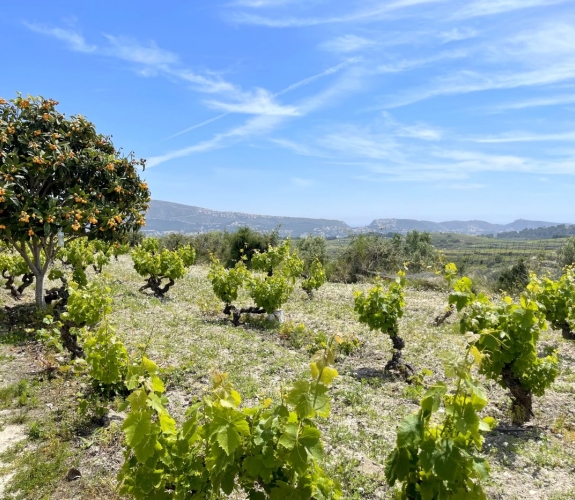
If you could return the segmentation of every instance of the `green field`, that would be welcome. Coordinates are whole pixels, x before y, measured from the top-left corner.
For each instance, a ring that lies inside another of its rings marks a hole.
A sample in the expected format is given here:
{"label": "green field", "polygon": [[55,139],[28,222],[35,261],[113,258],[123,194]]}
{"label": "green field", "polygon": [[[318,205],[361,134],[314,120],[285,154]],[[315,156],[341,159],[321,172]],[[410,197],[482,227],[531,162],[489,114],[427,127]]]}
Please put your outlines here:
{"label": "green field", "polygon": [[[568,238],[559,238],[539,240],[510,240],[458,234],[432,233],[433,246],[444,256],[446,262],[454,262],[467,273],[479,272],[492,278],[503,270],[515,264],[521,259],[530,262],[533,269],[539,271],[556,273],[558,269],[555,263],[557,250],[566,244]],[[351,237],[327,241],[327,253],[332,258],[336,258],[349,245]]]}

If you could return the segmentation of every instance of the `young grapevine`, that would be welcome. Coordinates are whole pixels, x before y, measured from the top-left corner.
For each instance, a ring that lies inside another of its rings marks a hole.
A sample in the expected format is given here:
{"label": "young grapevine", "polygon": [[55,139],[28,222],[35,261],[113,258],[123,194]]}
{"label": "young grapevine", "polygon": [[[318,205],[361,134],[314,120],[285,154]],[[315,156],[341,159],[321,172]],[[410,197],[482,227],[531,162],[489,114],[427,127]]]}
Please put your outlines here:
{"label": "young grapevine", "polygon": [[575,339],[575,266],[567,266],[564,273],[557,281],[546,278],[541,279],[534,275],[531,276],[531,280],[527,288],[529,295],[538,303],[546,318],[551,324],[553,328],[561,330],[562,334],[565,339]]}
{"label": "young grapevine", "polygon": [[473,345],[485,356],[479,371],[510,391],[512,398],[512,418],[514,423],[522,424],[532,416],[533,395],[541,396],[553,382],[558,374],[558,359],[555,353],[542,357],[538,356],[537,344],[542,329],[546,328],[545,318],[536,301],[527,294],[520,295],[520,304],[515,304],[510,297],[505,297],[502,303],[496,304],[483,294],[475,295],[472,291],[472,281],[465,276],[454,283],[454,289],[449,298],[449,304],[455,304],[458,311],[463,311],[460,320],[460,332],[465,335],[469,332],[478,336]]}
{"label": "young grapevine", "polygon": [[406,283],[404,271],[399,271],[397,277],[390,285],[386,292],[379,281],[365,294],[359,291],[354,292],[355,305],[354,310],[359,316],[359,321],[369,326],[370,330],[378,330],[391,337],[394,349],[393,357],[386,365],[385,370],[396,370],[404,376],[413,375],[413,368],[401,360],[401,350],[405,347],[405,342],[399,335],[399,320],[403,315],[405,301],[403,289]]}
{"label": "young grapevine", "polygon": [[496,426],[493,417],[480,418],[479,413],[488,403],[484,390],[473,377],[471,369],[475,361],[482,363],[483,357],[476,347],[471,345],[463,358],[444,361],[446,377],[455,379],[454,389],[450,390],[444,382],[438,382],[426,392],[421,401],[419,411],[405,418],[398,428],[395,448],[387,459],[385,473],[388,484],[392,486],[397,482],[402,483],[400,498],[412,500],[457,499],[486,500],[480,481],[487,478],[490,464],[479,454],[484,440],[483,434]]}
{"label": "young grapevine", "polygon": [[120,492],[138,499],[184,499],[223,498],[238,490],[256,500],[310,499],[323,500],[342,498],[339,486],[325,474],[318,463],[322,458],[321,432],[313,421],[318,417],[327,417],[329,412],[328,388],[338,372],[333,368],[333,351],[329,348],[313,357],[310,367],[310,378],[295,383],[290,389],[282,390],[280,402],[274,404],[270,398],[253,407],[241,407],[241,398],[224,374],[214,374],[211,392],[190,407],[181,427],[168,413],[162,380],[157,376],[158,366],[144,357],[140,367],[130,367],[126,384],[133,392],[127,399],[131,410],[123,425],[126,441],[125,461],[119,473]]}

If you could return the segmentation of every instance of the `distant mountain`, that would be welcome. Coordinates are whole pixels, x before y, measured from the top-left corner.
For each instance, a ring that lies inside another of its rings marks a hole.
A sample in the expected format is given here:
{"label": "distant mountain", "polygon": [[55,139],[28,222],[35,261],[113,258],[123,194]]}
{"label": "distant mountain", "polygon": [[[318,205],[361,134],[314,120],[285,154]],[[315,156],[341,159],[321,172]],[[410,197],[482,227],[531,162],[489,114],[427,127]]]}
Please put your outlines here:
{"label": "distant mountain", "polygon": [[146,218],[145,233],[159,234],[171,232],[200,233],[218,230],[232,232],[240,227],[247,226],[257,231],[268,232],[278,228],[281,236],[299,237],[309,234],[331,237],[344,237],[352,234],[370,232],[386,233],[395,232],[403,234],[413,230],[421,231],[478,235],[506,233],[561,225],[558,223],[520,219],[508,224],[494,224],[479,220],[467,221],[449,221],[440,223],[408,219],[376,219],[366,226],[353,228],[344,222],[336,220],[258,215],[235,212],[224,212],[158,200],[152,200]]}
{"label": "distant mountain", "polygon": [[521,231],[525,229],[532,229],[544,227],[548,227],[560,225],[559,223],[540,221],[532,221],[520,219],[508,224],[494,224],[487,222],[478,220],[466,221],[448,221],[439,223],[427,221],[422,221],[407,219],[376,219],[365,228],[372,231],[385,233],[392,232],[405,233],[415,229],[421,231],[464,234],[475,235],[496,234],[504,232]]}
{"label": "distant mountain", "polygon": [[190,233],[200,233],[219,230],[232,232],[243,226],[248,226],[253,229],[262,232],[271,232],[279,226],[279,232],[281,236],[288,236],[297,237],[308,234],[341,237],[347,236],[352,228],[342,221],[321,219],[257,215],[234,212],[222,212],[191,206],[156,200],[152,200],[147,214],[145,231],[155,233],[177,232]]}
{"label": "distant mountain", "polygon": [[496,237],[503,239],[525,239],[523,240],[536,239],[563,238],[575,236],[575,225],[566,225],[563,224],[549,227],[527,228],[520,231],[498,233]]}

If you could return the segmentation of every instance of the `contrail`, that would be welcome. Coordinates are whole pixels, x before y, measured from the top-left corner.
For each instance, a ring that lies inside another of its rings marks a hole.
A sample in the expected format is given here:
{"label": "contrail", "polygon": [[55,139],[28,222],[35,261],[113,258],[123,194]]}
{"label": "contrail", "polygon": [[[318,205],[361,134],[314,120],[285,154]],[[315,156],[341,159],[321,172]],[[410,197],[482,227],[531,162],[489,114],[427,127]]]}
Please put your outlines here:
{"label": "contrail", "polygon": [[197,128],[199,128],[203,126],[218,120],[224,117],[230,113],[228,112],[222,114],[204,121],[187,128],[164,139],[165,140],[173,138],[183,134]]}
{"label": "contrail", "polygon": [[328,69],[323,72],[307,78],[291,85],[272,95],[275,97],[282,95],[295,89],[308,84],[316,80],[334,73],[338,71],[342,68],[353,62],[357,61],[357,58],[351,58],[339,64]]}
{"label": "contrail", "polygon": [[[359,58],[351,58],[322,72],[292,84],[272,95],[273,98],[287,93],[298,88],[306,85],[318,79],[335,73],[344,67],[356,61]],[[216,121],[230,114],[230,112],[227,112],[194,125],[163,139],[165,140],[173,138]]]}

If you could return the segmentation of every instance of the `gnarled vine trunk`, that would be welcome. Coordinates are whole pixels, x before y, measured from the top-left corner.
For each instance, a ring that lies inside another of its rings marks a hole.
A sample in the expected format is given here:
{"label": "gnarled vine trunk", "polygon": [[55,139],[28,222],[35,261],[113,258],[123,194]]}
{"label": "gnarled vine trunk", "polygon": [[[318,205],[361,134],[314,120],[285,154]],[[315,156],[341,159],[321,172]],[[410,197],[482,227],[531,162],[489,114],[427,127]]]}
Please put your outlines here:
{"label": "gnarled vine trunk", "polygon": [[533,408],[533,396],[531,391],[522,387],[519,379],[513,373],[509,364],[504,367],[502,373],[502,377],[505,384],[511,394],[512,401],[511,405],[512,421],[513,425],[522,425],[530,420],[533,415],[532,406]]}

